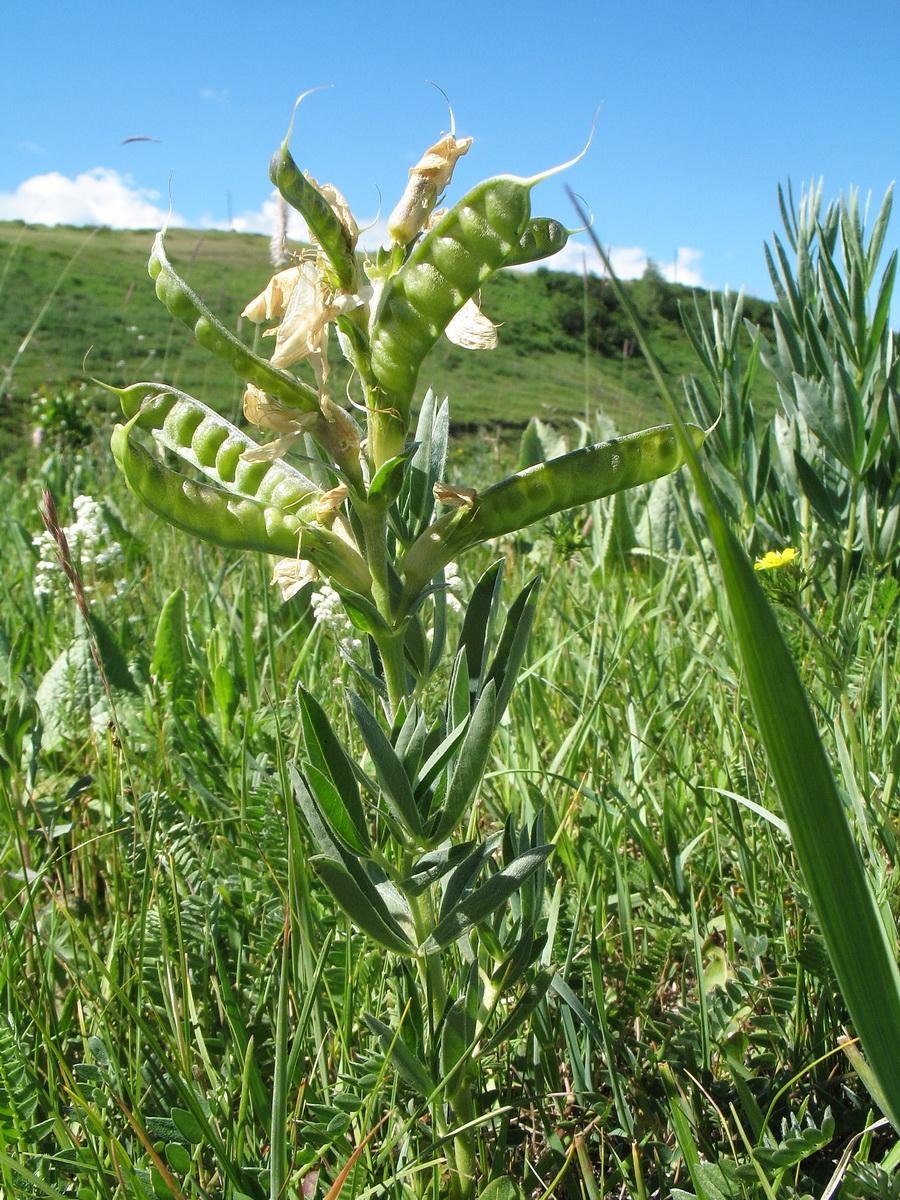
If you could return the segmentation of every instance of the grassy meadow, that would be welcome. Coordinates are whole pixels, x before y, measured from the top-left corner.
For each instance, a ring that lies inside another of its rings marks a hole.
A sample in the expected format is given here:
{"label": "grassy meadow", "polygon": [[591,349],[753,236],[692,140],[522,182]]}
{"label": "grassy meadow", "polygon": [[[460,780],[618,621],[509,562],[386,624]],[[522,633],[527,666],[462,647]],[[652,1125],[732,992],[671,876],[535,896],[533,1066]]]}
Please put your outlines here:
{"label": "grassy meadow", "polygon": [[[362,686],[339,648],[354,631],[315,604],[310,584],[285,603],[270,583],[271,559],[207,546],[157,519],[129,494],[108,450],[110,418],[95,409],[86,425],[52,412],[41,445],[20,452],[0,496],[0,1196],[116,1200],[443,1197],[450,1130],[435,1126],[427,1089],[446,1076],[409,960],[379,948],[335,904],[309,863],[314,843],[297,818],[292,766],[307,753],[297,685],[312,693],[366,770],[371,770],[347,697]],[[451,583],[447,640],[454,645],[471,591],[492,562],[503,561],[502,608],[541,574],[532,638],[464,834],[468,839],[539,825],[555,848],[541,871],[532,959],[473,1058],[473,1128],[485,1198],[736,1200],[900,1196],[900,1152],[877,1079],[862,1055],[762,740],[766,734],[713,544],[716,525],[684,473],[577,509],[463,554]],[[724,414],[702,453],[717,502],[750,557],[797,548],[758,574],[806,693],[890,946],[896,955],[900,690],[898,686],[898,367],[875,272],[881,246],[856,228],[853,208],[822,212],[804,198],[821,225],[789,222],[785,248],[772,254],[780,294],[773,331],[729,297],[688,306],[681,404],[705,425]],[[481,489],[507,471],[583,442],[585,429],[534,423],[517,443],[461,436],[450,445],[450,482]],[[611,369],[567,347],[574,411],[601,437],[623,414],[585,405],[579,375]],[[188,333],[164,316],[166,379],[202,387]],[[439,357],[434,375],[465,422],[487,412],[484,392]],[[59,567],[38,513],[50,491],[78,571],[75,586]],[[529,416],[556,390],[551,347],[522,399]],[[844,339],[836,278],[865,264]],[[515,896],[484,933],[501,944],[527,903]],[[226,267],[229,235],[204,235],[202,255]],[[451,979],[471,972],[463,938],[446,949]],[[87,275],[89,256],[126,240],[99,232],[73,270]],[[494,284],[514,326],[516,277]],[[843,409],[821,381],[848,378]],[[796,259],[822,261],[820,273],[793,269]]]}

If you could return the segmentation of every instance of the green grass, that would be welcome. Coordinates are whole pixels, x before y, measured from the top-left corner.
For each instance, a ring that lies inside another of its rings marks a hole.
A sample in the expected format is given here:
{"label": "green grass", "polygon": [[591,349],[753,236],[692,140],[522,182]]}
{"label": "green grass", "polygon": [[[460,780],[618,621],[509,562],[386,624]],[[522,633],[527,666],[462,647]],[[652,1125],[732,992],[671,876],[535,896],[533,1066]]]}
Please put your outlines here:
{"label": "green grass", "polygon": [[[119,645],[134,687],[115,690],[116,726],[106,727],[101,689],[94,728],[77,704],[55,748],[41,742],[33,691],[80,634],[71,591],[33,599],[38,459],[23,484],[3,483],[0,701],[6,713],[0,763],[2,893],[0,983],[0,1194],[19,1195],[268,1197],[275,1095],[287,1116],[284,1156],[292,1196],[316,1169],[321,1196],[378,1120],[387,1122],[354,1162],[344,1195],[441,1196],[439,1153],[421,1133],[412,1092],[385,1067],[382,1051],[359,1017],[366,1010],[399,1020],[412,991],[402,966],[370,950],[314,884],[291,826],[284,763],[298,753],[293,683],[304,680],[347,731],[346,673],[300,599],[281,606],[267,584],[267,564],[191,543],[134,506],[99,448],[48,466],[65,523],[79,491],[107,498],[133,536],[113,573],[85,571],[90,607]],[[773,1195],[821,1195],[846,1147],[878,1112],[839,1046],[847,1022],[805,888],[782,828],[718,588],[706,559],[687,545],[658,573],[600,564],[590,542],[575,554],[562,523],[509,543],[508,597],[540,566],[547,576],[528,661],[478,805],[482,827],[532,820],[539,805],[557,849],[547,874],[553,937],[546,954],[562,981],[537,1007],[522,1032],[479,1064],[488,1119],[480,1131],[496,1160],[538,1193],[570,1165],[552,1195],[685,1195],[687,1130],[710,1195],[760,1196]],[[819,647],[786,611],[782,621],[844,789],[854,800],[853,820],[885,907],[895,912],[893,793],[900,728],[893,668],[897,647],[897,587],[860,578],[844,651],[857,742],[846,744],[844,715]],[[163,604],[177,587],[186,591],[186,631],[179,671],[153,676],[154,628]],[[890,1142],[880,1130],[854,1144],[852,1173],[891,1180],[878,1163]],[[491,555],[479,550],[462,563],[467,588]]]}

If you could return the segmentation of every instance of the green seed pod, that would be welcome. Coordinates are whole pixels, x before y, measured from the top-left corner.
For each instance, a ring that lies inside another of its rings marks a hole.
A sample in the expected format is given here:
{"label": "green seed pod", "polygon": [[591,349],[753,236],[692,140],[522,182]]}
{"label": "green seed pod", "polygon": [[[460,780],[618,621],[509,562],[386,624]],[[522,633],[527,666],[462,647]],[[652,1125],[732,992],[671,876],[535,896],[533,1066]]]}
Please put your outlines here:
{"label": "green seed pod", "polygon": [[553,218],[534,218],[529,222],[516,247],[507,259],[504,265],[508,267],[522,266],[552,256],[564,248],[568,241],[569,231],[559,222]]}
{"label": "green seed pod", "polygon": [[149,508],[171,524],[194,536],[228,548],[258,551],[288,557],[297,554],[303,523],[297,516],[246,498],[236,497],[211,485],[186,478],[164,466],[128,435],[137,418],[133,418],[126,426],[116,425],[111,440],[113,455],[131,490]]}
{"label": "green seed pod", "polygon": [[231,366],[237,375],[276,397],[288,406],[312,413],[318,408],[318,397],[315,390],[287,372],[275,367],[249,349],[219,321],[173,269],[165,253],[163,233],[156,236],[148,267],[149,273],[156,283],[156,294],[170,313],[192,328],[199,343]]}
{"label": "green seed pod", "polygon": [[[403,564],[405,606],[410,605],[441,568],[472,545],[519,530],[556,513],[652,481],[679,468],[686,460],[674,426],[663,425],[580,449],[516,473],[438,519],[412,545]],[[687,426],[698,449],[708,433],[693,424]]]}
{"label": "green seed pod", "polygon": [[305,520],[314,519],[320,492],[303,474],[282,460],[248,462],[241,457],[247,451],[257,449],[257,444],[228,421],[201,402],[167,385],[138,384],[124,390],[115,389],[120,398],[124,414],[166,447],[206,474],[216,483],[228,490],[267,506],[282,508]]}
{"label": "green seed pod", "polygon": [[406,263],[387,283],[372,331],[371,362],[375,378],[403,414],[407,412],[422,361],[452,318],[516,249],[530,216],[530,192],[537,179],[526,180],[506,175],[483,182],[471,191],[419,241]]}
{"label": "green seed pod", "polygon": [[336,285],[354,293],[358,286],[358,265],[350,232],[321,190],[300,171],[289,152],[289,135],[273,157],[270,169],[270,178],[286,201],[302,215],[311,234],[323,251],[334,273]]}

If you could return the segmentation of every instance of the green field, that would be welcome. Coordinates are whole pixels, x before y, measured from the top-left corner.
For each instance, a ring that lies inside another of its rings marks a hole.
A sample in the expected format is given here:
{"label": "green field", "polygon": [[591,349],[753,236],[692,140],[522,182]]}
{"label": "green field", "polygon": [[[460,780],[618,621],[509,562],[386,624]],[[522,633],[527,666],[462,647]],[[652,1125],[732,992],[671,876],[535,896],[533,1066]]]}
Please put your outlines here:
{"label": "green field", "polygon": [[[358,441],[339,447],[328,475],[311,440],[286,465],[218,458],[227,426],[189,401],[171,423],[151,391],[119,460],[160,516],[130,493],[106,443],[113,405],[84,414],[70,383],[93,373],[116,384],[158,378],[237,413],[241,388],[156,301],[143,267],[149,234],[98,232],[72,260],[83,231],[6,226],[2,358],[8,365],[49,298],[47,310],[10,375],[4,419],[15,462],[0,487],[0,1200],[444,1200],[870,1200],[900,1197],[900,975],[897,968],[900,742],[900,363],[887,318],[894,266],[879,266],[889,204],[872,233],[846,203],[815,214],[798,237],[802,279],[785,251],[776,312],[718,296],[690,338],[677,331],[679,292],[650,274],[616,299],[607,285],[544,272],[496,277],[482,297],[506,345],[481,359],[438,348],[421,375],[451,393],[455,433],[441,462],[442,415],[425,404],[416,458],[403,451],[360,484]],[[171,257],[227,325],[268,277],[265,239],[172,231]],[[705,428],[698,462],[678,470],[683,444],[642,437],[541,466],[615,423],[623,432],[686,406]],[[489,509],[483,493],[520,462],[533,470],[506,485],[506,532],[442,558],[404,608],[418,548],[426,564]],[[289,529],[291,556],[326,565],[286,600],[272,584],[273,554],[223,548],[238,521],[254,547]],[[296,483],[298,469],[323,472],[320,487],[260,492],[267,480]],[[168,488],[176,458],[210,477]],[[637,462],[646,483],[622,491],[621,463]],[[435,509],[433,483],[472,488]],[[646,324],[647,355],[620,354]]]}
{"label": "green field", "polygon": [[[39,322],[0,395],[0,422],[9,431],[21,431],[23,406],[38,390],[51,391],[93,376],[117,387],[138,380],[166,380],[226,413],[238,412],[242,387],[227,367],[205,353],[157,301],[146,268],[154,232],[31,226],[0,221],[0,381],[35,321]],[[549,420],[601,411],[622,430],[654,422],[663,411],[653,382],[607,284],[592,277],[587,292],[577,276],[542,270],[532,274],[506,272],[489,280],[483,295],[484,310],[501,326],[499,347],[491,352],[474,354],[442,341],[430,358],[425,383],[454,399],[454,420],[461,424],[524,425],[535,413]],[[166,240],[172,262],[228,328],[238,330],[240,310],[265,287],[271,272],[267,237],[222,232],[171,229]],[[674,381],[691,368],[691,350],[679,321],[678,302],[692,303],[691,289],[669,284],[652,274],[628,287],[653,332],[654,346]],[[748,302],[748,316],[767,324],[768,305]],[[245,321],[240,335],[252,345],[256,327]],[[334,353],[336,379],[346,378],[342,358]],[[771,404],[774,390],[762,397]]]}

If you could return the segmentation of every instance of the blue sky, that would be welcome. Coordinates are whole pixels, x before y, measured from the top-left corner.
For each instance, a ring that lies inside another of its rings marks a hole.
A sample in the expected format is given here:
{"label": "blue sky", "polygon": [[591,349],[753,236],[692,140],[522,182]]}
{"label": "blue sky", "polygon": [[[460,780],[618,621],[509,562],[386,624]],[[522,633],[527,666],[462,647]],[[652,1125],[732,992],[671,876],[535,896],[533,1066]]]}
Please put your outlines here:
{"label": "blue sky", "polygon": [[[753,5],[722,0],[479,3],[466,0],[429,5],[423,0],[216,2],[32,0],[28,5],[5,5],[0,21],[0,218],[155,228],[172,202],[175,223],[267,231],[272,209],[267,161],[285,133],[296,96],[314,86],[331,85],[304,100],[291,146],[299,165],[343,191],[361,224],[387,216],[403,188],[408,169],[449,126],[446,101],[427,81],[438,83],[453,103],[459,135],[473,135],[476,143],[458,166],[450,200],[484,177],[505,172],[529,176],[578,154],[602,105],[592,145],[580,163],[533,192],[533,211],[578,224],[564,188],[569,184],[591,208],[598,234],[625,275],[639,274],[648,256],[679,281],[771,295],[761,246],[780,226],[775,188],[790,178],[796,190],[822,175],[826,199],[855,186],[877,204],[900,167],[900,4],[893,0],[761,0]],[[580,269],[582,238],[558,265]],[[887,243],[897,244],[897,221]]]}

